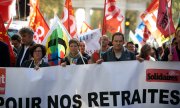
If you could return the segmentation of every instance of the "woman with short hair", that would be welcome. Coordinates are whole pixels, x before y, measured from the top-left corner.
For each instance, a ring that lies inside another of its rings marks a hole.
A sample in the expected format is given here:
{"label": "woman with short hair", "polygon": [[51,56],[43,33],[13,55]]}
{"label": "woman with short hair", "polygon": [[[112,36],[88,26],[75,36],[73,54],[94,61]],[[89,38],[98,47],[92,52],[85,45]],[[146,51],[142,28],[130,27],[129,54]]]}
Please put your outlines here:
{"label": "woman with short hair", "polygon": [[150,45],[146,44],[142,46],[140,53],[136,58],[137,59],[140,61],[148,60],[149,61],[156,61],[155,58],[154,59],[151,55],[152,49]]}
{"label": "woman with short hair", "polygon": [[28,60],[23,63],[22,66],[23,67],[27,67],[32,68],[39,69],[39,67],[45,67],[49,66],[49,64],[45,62],[44,62],[43,58],[46,54],[46,50],[45,46],[44,46],[40,44],[36,44],[31,47],[30,48],[30,55],[32,56],[32,60]]}

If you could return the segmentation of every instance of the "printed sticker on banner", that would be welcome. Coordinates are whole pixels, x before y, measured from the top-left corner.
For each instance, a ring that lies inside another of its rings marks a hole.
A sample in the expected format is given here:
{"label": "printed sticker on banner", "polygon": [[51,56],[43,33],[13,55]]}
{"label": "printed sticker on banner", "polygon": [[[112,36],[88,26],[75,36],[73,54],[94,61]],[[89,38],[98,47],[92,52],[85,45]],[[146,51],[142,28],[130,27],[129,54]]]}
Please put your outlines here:
{"label": "printed sticker on banner", "polygon": [[146,72],[146,81],[149,82],[163,82],[176,83],[180,83],[180,70],[163,69],[147,69]]}
{"label": "printed sticker on banner", "polygon": [[6,72],[5,68],[0,68],[0,95],[5,94],[5,90],[6,80]]}

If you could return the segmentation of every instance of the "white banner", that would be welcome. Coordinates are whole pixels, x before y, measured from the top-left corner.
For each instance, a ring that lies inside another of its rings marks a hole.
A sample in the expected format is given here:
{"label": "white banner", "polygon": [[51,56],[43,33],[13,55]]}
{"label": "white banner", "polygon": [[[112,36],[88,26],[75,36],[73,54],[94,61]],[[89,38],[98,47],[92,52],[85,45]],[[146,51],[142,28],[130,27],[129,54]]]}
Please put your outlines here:
{"label": "white banner", "polygon": [[99,40],[101,36],[101,32],[100,29],[94,29],[96,30],[92,30],[82,34],[78,36],[78,39],[81,41],[85,41],[86,45],[86,53],[89,53],[87,54],[92,55],[94,51],[101,49],[100,48]]}
{"label": "white banner", "polygon": [[[6,75],[2,73],[0,76],[0,81],[1,85],[5,79],[5,94],[0,96],[0,108],[180,108],[180,62],[146,62],[140,63],[137,61],[125,61],[123,62],[115,62],[98,64],[80,65],[73,65],[65,67],[58,66],[41,68],[38,70],[23,68],[6,68]],[[0,68],[0,72],[4,69]],[[7,77],[4,79],[4,75]]]}

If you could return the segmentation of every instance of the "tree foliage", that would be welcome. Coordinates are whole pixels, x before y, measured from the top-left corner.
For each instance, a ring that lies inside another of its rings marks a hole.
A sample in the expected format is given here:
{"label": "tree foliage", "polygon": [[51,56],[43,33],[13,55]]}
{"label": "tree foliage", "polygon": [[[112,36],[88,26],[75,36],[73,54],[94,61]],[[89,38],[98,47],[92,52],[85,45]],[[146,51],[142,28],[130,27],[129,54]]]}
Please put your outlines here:
{"label": "tree foliage", "polygon": [[103,20],[103,16],[104,14],[102,9],[93,9],[93,14],[91,16],[91,27],[94,28],[98,28],[99,26],[100,25],[101,25]]}
{"label": "tree foliage", "polygon": [[40,9],[44,16],[48,19],[53,18],[55,13],[56,14],[59,16],[61,16],[61,15],[63,8],[64,4],[64,0],[40,0]]}
{"label": "tree foliage", "polygon": [[174,23],[176,26],[178,22],[178,20],[180,17],[180,0],[172,0],[172,12],[173,16],[172,14]]}

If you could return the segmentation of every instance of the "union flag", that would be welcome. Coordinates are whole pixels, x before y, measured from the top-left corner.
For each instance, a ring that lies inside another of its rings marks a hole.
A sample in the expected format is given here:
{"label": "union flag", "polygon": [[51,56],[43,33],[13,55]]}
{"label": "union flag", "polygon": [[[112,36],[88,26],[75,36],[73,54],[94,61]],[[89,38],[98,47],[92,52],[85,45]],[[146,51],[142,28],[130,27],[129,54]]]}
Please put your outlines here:
{"label": "union flag", "polygon": [[158,10],[159,4],[159,0],[153,0],[146,10],[142,13],[141,18],[146,26],[147,26],[147,28],[151,33],[152,35],[156,40],[160,46],[165,42],[169,40],[167,39],[166,39],[157,27],[156,25],[157,19]]}
{"label": "union flag", "polygon": [[71,36],[73,38],[77,38],[77,30],[76,23],[74,15],[74,11],[72,5],[72,1],[70,0],[66,0],[63,12],[62,18],[62,22],[65,27]]}
{"label": "union flag", "polygon": [[44,39],[49,30],[49,27],[46,22],[39,9],[37,7],[35,11],[34,21],[32,23],[31,21],[30,27],[34,30],[34,34],[33,39],[36,43],[42,43],[42,42]]}
{"label": "union flag", "polygon": [[172,18],[172,1],[170,0],[159,0],[159,5],[157,19],[157,24],[156,22],[157,27],[165,37],[167,37],[174,33],[175,33],[175,29],[174,24]]}
{"label": "union flag", "polygon": [[121,13],[120,9],[116,6],[116,0],[105,0],[104,11],[103,25],[102,32],[103,36],[107,31],[113,34],[113,33],[118,32],[122,32],[122,29],[121,24],[124,18],[121,14]]}

